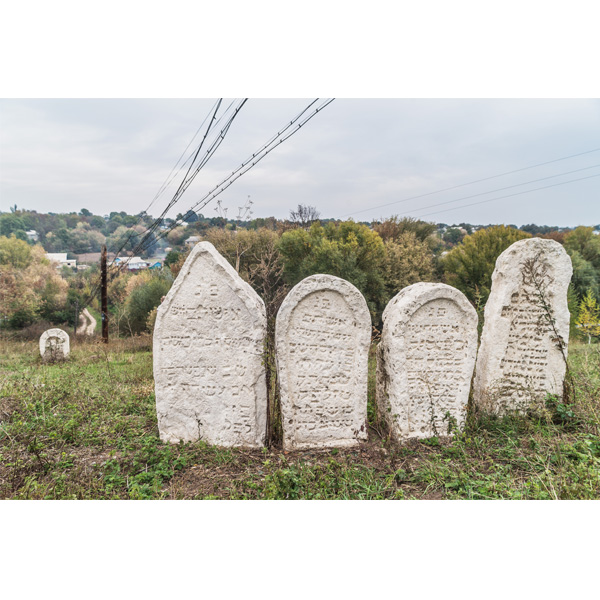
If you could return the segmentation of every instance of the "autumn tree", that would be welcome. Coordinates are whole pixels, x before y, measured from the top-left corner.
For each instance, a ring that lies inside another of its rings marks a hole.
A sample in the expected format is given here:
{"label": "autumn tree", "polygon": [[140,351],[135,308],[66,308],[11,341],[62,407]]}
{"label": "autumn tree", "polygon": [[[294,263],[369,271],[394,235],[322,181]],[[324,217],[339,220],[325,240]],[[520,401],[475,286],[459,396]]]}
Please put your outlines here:
{"label": "autumn tree", "polygon": [[248,282],[264,301],[268,320],[274,318],[287,290],[284,280],[283,271],[283,258],[279,249],[279,235],[274,231],[263,227],[257,230],[249,230],[239,229],[235,232],[217,228],[211,228],[204,233],[204,240],[211,242],[236,270],[244,280]]}
{"label": "autumn tree", "polygon": [[405,217],[393,216],[387,219],[373,223],[373,230],[377,232],[384,242],[392,240],[396,241],[404,234],[411,231],[419,241],[423,242],[436,231],[436,224],[423,221],[410,217]]}
{"label": "autumn tree", "polygon": [[388,300],[382,271],[386,255],[384,245],[380,236],[365,225],[349,221],[335,224],[330,222],[324,227],[315,222],[309,230],[296,229],[283,233],[279,244],[279,248],[284,259],[284,278],[291,287],[309,275],[321,273],[334,275],[345,279],[353,284],[363,293],[373,317],[378,320]]}
{"label": "autumn tree", "polygon": [[576,324],[580,329],[583,334],[587,335],[588,339],[588,344],[591,343],[591,336],[596,337],[600,336],[600,307],[598,304],[590,289],[586,294],[581,301],[579,307],[579,313]]}
{"label": "autumn tree", "polygon": [[68,283],[61,278],[56,269],[45,257],[45,253],[41,245],[31,246],[13,235],[9,238],[0,236],[0,314],[7,319],[10,326],[16,328],[28,326],[40,318],[60,323],[68,319],[66,302]]}
{"label": "autumn tree", "polygon": [[414,231],[407,230],[399,235],[394,239],[387,240],[384,244],[385,250],[385,257],[383,265],[383,274],[388,297],[392,297],[403,288],[414,283],[425,281],[431,281],[435,280],[434,256],[427,242],[418,238]]}

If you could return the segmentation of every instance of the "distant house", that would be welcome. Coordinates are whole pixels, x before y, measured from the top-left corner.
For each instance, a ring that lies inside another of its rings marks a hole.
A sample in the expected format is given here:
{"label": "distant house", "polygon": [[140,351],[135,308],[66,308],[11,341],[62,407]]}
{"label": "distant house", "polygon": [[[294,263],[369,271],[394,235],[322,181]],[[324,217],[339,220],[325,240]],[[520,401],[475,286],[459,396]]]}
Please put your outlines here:
{"label": "distant house", "polygon": [[148,267],[150,269],[162,269],[162,263],[159,261],[156,262]]}
{"label": "distant house", "polygon": [[201,239],[197,236],[189,236],[185,241],[186,246],[190,247],[190,248],[196,245],[200,240]]}
{"label": "distant house", "polygon": [[26,232],[26,234],[29,240],[36,242],[40,239],[36,230],[30,230]]}
{"label": "distant house", "polygon": [[[99,264],[101,259],[101,252],[96,252],[94,253],[88,253],[80,254],[76,255],[78,264],[84,263],[85,264],[92,265]],[[115,257],[115,253],[109,252],[107,254],[107,260],[111,263]]]}
{"label": "distant house", "polygon": [[118,257],[114,259],[114,265],[120,265],[124,263],[129,271],[136,271],[148,268],[148,263],[142,259],[138,256],[134,257]]}
{"label": "distant house", "polygon": [[77,261],[74,259],[67,259],[67,253],[46,253],[45,256],[50,262],[57,264],[57,268],[59,269],[65,266],[75,269],[77,268]]}

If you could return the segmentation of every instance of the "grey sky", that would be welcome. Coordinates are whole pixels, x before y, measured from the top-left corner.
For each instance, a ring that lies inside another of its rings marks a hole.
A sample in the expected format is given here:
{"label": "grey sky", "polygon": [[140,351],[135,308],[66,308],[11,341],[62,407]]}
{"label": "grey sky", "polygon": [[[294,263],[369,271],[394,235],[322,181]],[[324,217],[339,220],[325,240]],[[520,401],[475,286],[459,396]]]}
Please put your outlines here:
{"label": "grey sky", "polygon": [[[316,206],[323,217],[353,217],[359,221],[396,214],[415,216],[438,222],[592,225],[600,223],[600,176],[600,156],[600,100],[370,99],[337,99],[310,122],[218,197],[232,218],[249,195],[254,203],[254,216],[286,217],[298,203]],[[146,208],[216,101],[212,100],[165,100],[8,99],[0,100],[0,210],[6,211],[13,205],[42,212],[75,212],[84,207],[99,215],[121,210],[134,214]],[[169,215],[185,211],[238,166],[305,107],[309,100],[249,100],[234,122],[223,144]],[[591,150],[595,152],[440,193],[433,192]],[[173,184],[148,212],[156,216],[175,191]],[[215,200],[201,212],[214,217]],[[527,189],[556,186],[520,195]],[[509,187],[539,179],[545,180],[518,187]],[[513,197],[484,202],[508,194]],[[554,185],[586,177],[578,182]],[[544,179],[572,171],[578,172]],[[430,194],[410,201],[405,199]]]}

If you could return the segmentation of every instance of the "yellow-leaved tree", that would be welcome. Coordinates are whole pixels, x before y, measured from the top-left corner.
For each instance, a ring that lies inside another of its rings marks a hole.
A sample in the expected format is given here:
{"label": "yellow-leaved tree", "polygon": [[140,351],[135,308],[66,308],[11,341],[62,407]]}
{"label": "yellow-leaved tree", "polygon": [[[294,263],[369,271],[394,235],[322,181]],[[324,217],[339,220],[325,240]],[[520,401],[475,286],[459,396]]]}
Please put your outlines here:
{"label": "yellow-leaved tree", "polygon": [[4,236],[0,237],[0,316],[11,328],[21,328],[27,326],[40,319],[62,322],[65,318],[68,284],[61,277],[54,266],[45,257],[45,252],[41,245],[30,246],[13,235],[9,238]]}
{"label": "yellow-leaved tree", "polygon": [[579,313],[576,324],[584,334],[588,336],[588,344],[591,343],[591,338],[600,336],[600,308],[590,289],[588,289],[587,293],[580,302]]}

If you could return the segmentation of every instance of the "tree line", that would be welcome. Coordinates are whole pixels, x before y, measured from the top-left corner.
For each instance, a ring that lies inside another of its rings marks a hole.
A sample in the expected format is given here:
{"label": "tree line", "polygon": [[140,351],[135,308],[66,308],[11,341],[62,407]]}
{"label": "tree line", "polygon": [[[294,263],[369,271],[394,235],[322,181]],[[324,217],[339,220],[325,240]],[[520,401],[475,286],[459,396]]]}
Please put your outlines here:
{"label": "tree line", "polygon": [[[281,302],[291,287],[307,276],[316,273],[325,273],[344,278],[356,286],[364,295],[376,327],[381,326],[381,314],[390,299],[402,288],[420,281],[444,282],[461,290],[478,310],[482,311],[490,291],[491,277],[497,256],[514,242],[535,235],[556,240],[564,246],[573,263],[574,273],[569,292],[569,302],[574,328],[584,303],[592,321],[600,296],[600,237],[592,227],[552,228],[527,225],[520,228],[502,225],[479,227],[463,223],[451,226],[395,216],[372,223],[321,219],[316,208],[301,206],[288,219],[260,218],[249,221],[228,220],[218,217],[207,219],[202,215],[189,216],[187,226],[174,227],[153,251],[168,249],[162,270],[131,273],[113,268],[109,276],[109,305],[111,327],[116,335],[131,335],[151,330],[158,306],[177,275],[190,249],[185,240],[192,236],[211,242],[265,301],[269,320],[273,321]],[[145,232],[154,220],[150,216],[113,213],[104,217],[93,215],[85,209],[67,216],[15,211],[0,214],[0,316],[5,326],[18,329],[42,320],[56,325],[73,323],[75,302],[83,303],[93,291],[98,276],[97,267],[76,273],[65,268],[59,272],[45,260],[44,251],[65,251],[65,245],[57,245],[55,239],[69,239],[58,231],[68,230],[70,239],[88,239],[93,232],[103,235],[106,243],[114,243],[134,226]],[[14,226],[36,229],[41,238],[37,244],[18,233]],[[90,307],[99,309],[94,298]],[[52,224],[61,226],[52,231]]]}

